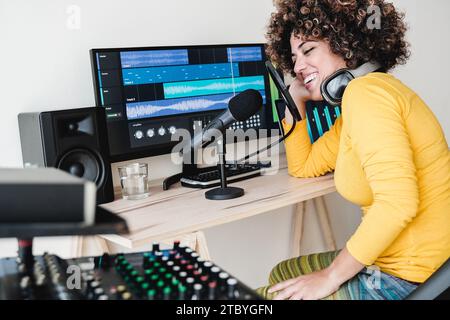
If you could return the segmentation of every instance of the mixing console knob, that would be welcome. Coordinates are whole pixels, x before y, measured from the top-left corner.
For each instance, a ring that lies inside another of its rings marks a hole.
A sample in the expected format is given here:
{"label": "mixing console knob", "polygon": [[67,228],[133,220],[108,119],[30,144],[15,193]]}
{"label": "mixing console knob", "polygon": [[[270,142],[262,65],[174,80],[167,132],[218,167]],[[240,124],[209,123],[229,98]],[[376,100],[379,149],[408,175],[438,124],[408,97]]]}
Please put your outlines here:
{"label": "mixing console knob", "polygon": [[217,282],[213,281],[208,283],[208,299],[211,300],[216,300]]}
{"label": "mixing console knob", "polygon": [[162,127],[158,129],[158,133],[160,136],[164,136],[166,132],[166,129],[163,127]]}
{"label": "mixing console knob", "polygon": [[125,300],[130,300],[132,297],[131,293],[127,292],[124,292],[121,296],[122,299]]}
{"label": "mixing console knob", "polygon": [[27,270],[26,271],[26,267],[24,263],[19,263],[18,266],[18,270],[19,274],[25,274]]}
{"label": "mixing console knob", "polygon": [[185,286],[181,285],[179,285],[178,290],[178,300],[184,300],[186,299],[187,289]]}
{"label": "mixing console knob", "polygon": [[212,267],[210,271],[210,275],[211,279],[216,280],[217,280],[219,279],[219,275],[221,271],[219,267],[213,266],[215,267]]}
{"label": "mixing console knob", "polygon": [[192,260],[196,262],[198,261],[199,257],[199,256],[196,252],[192,252],[191,255]]}
{"label": "mixing console knob", "polygon": [[187,246],[183,245],[180,244],[178,248],[178,252],[181,254],[185,253],[185,252],[187,248]]}
{"label": "mixing console knob", "polygon": [[194,282],[195,281],[193,277],[189,277],[187,278],[186,279],[186,284],[188,288],[191,288],[193,286]]}
{"label": "mixing console knob", "polygon": [[148,129],[147,132],[147,137],[152,138],[155,134],[154,129]]}
{"label": "mixing console knob", "polygon": [[178,274],[181,270],[180,266],[174,265],[172,268],[172,272],[176,274]]}
{"label": "mixing console knob", "polygon": [[100,284],[98,281],[93,281],[90,283],[90,287],[95,290],[97,288],[101,285]]}
{"label": "mixing console knob", "polygon": [[166,300],[170,300],[171,296],[171,288],[169,287],[165,287],[163,290],[163,299]]}
{"label": "mixing console knob", "polygon": [[104,295],[104,290],[101,288],[96,288],[94,291],[94,295],[97,300],[100,296]]}
{"label": "mixing console knob", "polygon": [[194,294],[193,298],[194,300],[198,300],[202,299],[202,291],[203,287],[202,284],[197,283],[193,285]]}
{"label": "mixing console knob", "polygon": [[204,271],[202,272],[206,273],[210,272],[210,271],[213,266],[213,265],[210,261],[206,261],[203,263],[202,270],[204,269]]}
{"label": "mixing console knob", "polygon": [[170,126],[172,127],[169,127],[169,131],[172,135],[176,133],[176,128],[174,126]]}
{"label": "mixing console knob", "polygon": [[152,249],[153,253],[159,252],[160,251],[160,247],[158,243],[154,242],[152,246]]}
{"label": "mixing console knob", "polygon": [[227,279],[229,278],[229,274],[225,272],[220,272],[219,277],[220,282],[224,284],[225,284]]}
{"label": "mixing console knob", "polygon": [[182,283],[186,284],[187,282],[187,272],[183,271],[181,271],[178,275],[179,278]]}
{"label": "mixing console knob", "polygon": [[236,297],[235,291],[237,283],[237,280],[233,278],[231,278],[227,280],[227,297],[230,299],[235,299]]}
{"label": "mixing console knob", "polygon": [[141,130],[137,130],[134,135],[136,139],[140,140],[141,139],[142,139],[144,135],[142,131]]}
{"label": "mixing console knob", "polygon": [[30,287],[30,278],[29,276],[25,276],[23,277],[22,277],[20,281],[20,285],[21,289],[26,289]]}
{"label": "mixing console knob", "polygon": [[155,300],[156,296],[156,290],[152,289],[151,289],[147,291],[147,299],[150,300]]}
{"label": "mixing console knob", "polygon": [[161,251],[157,251],[155,254],[156,261],[161,262],[162,262],[163,254]]}
{"label": "mixing console knob", "polygon": [[123,285],[119,285],[118,287],[117,285],[116,292],[117,294],[121,296],[125,291],[126,293],[126,287]]}

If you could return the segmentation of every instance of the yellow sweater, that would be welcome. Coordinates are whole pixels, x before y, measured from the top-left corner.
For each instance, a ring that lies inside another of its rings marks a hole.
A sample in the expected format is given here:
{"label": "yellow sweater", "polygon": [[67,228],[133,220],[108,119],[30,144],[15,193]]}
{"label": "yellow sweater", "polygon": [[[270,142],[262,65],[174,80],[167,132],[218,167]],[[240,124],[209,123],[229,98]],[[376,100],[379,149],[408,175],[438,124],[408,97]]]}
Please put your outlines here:
{"label": "yellow sweater", "polygon": [[[289,173],[296,177],[316,177],[335,170],[335,181],[338,192],[346,199],[362,207],[363,215],[362,222],[346,246],[353,257],[365,265],[378,265],[382,271],[412,282],[423,282],[450,257],[450,153],[442,129],[437,120],[425,103],[411,90],[391,75],[382,73],[373,73],[352,81],[346,89],[342,105],[342,115],[331,129],[311,145],[305,120],[298,123],[293,133],[285,142]],[[288,130],[292,127],[284,122],[284,129]]]}

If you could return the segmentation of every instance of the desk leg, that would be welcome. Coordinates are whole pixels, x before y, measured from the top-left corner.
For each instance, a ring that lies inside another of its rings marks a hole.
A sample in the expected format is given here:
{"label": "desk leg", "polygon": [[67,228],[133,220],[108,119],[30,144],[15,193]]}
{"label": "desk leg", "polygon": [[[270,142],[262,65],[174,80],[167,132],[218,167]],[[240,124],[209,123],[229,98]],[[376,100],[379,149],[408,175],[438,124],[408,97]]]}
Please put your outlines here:
{"label": "desk leg", "polygon": [[314,201],[315,211],[318,216],[320,225],[325,242],[328,250],[333,251],[337,250],[336,247],[336,243],[330,223],[329,217],[324,198],[322,197],[317,197],[312,201]]}
{"label": "desk leg", "polygon": [[94,236],[93,238],[96,243],[97,243],[97,247],[99,248],[102,253],[111,253],[111,251],[108,245],[108,241],[103,238],[99,236]]}
{"label": "desk leg", "polygon": [[75,236],[71,237],[71,242],[70,257],[73,258],[77,258],[82,256],[83,242],[83,237],[79,236]]}
{"label": "desk leg", "polygon": [[77,258],[85,256],[96,256],[101,255],[104,253],[110,253],[110,248],[109,248],[106,240],[98,236],[73,236],[72,239],[71,251],[70,256],[73,258]]}
{"label": "desk leg", "polygon": [[296,206],[295,211],[293,215],[292,234],[291,253],[291,257],[296,257],[300,256],[301,244],[302,235],[303,231],[303,222],[306,203],[307,202],[299,202]]}
{"label": "desk leg", "polygon": [[211,258],[207,244],[205,235],[203,231],[199,231],[195,233],[196,237],[196,243],[195,250],[199,255],[199,256],[205,260],[211,260]]}

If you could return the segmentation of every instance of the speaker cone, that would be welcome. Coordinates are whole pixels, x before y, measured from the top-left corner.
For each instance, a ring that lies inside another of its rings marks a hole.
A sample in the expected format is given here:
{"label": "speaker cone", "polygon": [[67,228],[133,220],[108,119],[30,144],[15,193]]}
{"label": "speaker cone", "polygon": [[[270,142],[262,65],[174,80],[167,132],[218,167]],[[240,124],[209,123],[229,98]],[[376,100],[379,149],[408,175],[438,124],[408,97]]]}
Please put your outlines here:
{"label": "speaker cone", "polygon": [[95,182],[98,189],[103,183],[105,172],[104,164],[97,155],[89,150],[85,149],[74,149],[64,154],[58,163],[57,167],[73,175]]}

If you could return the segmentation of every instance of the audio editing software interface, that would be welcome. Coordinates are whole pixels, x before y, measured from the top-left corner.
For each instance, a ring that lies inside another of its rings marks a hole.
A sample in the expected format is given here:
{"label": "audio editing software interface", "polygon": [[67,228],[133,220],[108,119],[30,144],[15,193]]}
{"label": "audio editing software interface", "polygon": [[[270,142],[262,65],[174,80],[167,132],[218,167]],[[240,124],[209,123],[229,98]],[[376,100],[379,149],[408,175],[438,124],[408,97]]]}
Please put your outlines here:
{"label": "audio editing software interface", "polygon": [[181,128],[193,131],[200,121],[203,126],[228,107],[229,100],[239,93],[248,89],[258,90],[263,98],[263,109],[245,122],[232,124],[231,129],[265,128],[270,129],[275,127],[271,105],[270,84],[264,65],[265,58],[264,45],[209,46],[124,49],[97,49],[91,50],[97,105],[106,109],[111,156],[122,155],[144,148],[168,152],[167,147],[175,144],[170,137]]}

